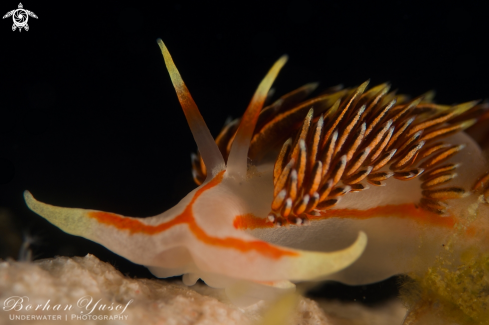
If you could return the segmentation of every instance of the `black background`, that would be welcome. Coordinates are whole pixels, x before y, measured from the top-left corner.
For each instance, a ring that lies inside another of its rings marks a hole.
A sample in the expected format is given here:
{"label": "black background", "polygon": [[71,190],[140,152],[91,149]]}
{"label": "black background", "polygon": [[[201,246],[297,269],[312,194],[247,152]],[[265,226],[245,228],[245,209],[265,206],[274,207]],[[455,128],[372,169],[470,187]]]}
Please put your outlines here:
{"label": "black background", "polygon": [[[128,262],[95,243],[66,234],[26,208],[22,194],[26,188],[40,201],[62,206],[87,208],[143,217],[158,214],[174,205],[194,187],[190,170],[190,154],[196,147],[178,102],[156,41],[159,36],[164,40],[213,135],[217,135],[227,117],[237,117],[242,114],[262,77],[280,55],[287,53],[290,58],[274,86],[277,96],[311,81],[320,81],[323,87],[338,85],[355,86],[370,78],[372,85],[388,81],[401,92],[416,96],[432,89],[437,91],[437,102],[450,104],[489,97],[488,30],[486,9],[466,2],[436,4],[410,1],[374,2],[293,1],[269,2],[188,2],[160,1],[157,5],[145,2],[135,2],[126,7],[119,3],[59,5],[30,1],[23,2],[24,8],[33,11],[39,18],[29,18],[30,31],[12,32],[12,18],[0,20],[0,94],[0,206],[11,213],[13,225],[1,224],[3,234],[30,234],[38,238],[32,248],[36,258],[93,254],[115,265],[124,273],[134,276],[150,276],[146,269]],[[355,289],[348,295],[344,286],[330,286],[327,296],[369,301],[393,291],[395,280],[381,286]],[[3,257],[17,255],[15,243],[4,240]],[[4,0],[0,7],[1,15],[17,7],[18,3]]]}

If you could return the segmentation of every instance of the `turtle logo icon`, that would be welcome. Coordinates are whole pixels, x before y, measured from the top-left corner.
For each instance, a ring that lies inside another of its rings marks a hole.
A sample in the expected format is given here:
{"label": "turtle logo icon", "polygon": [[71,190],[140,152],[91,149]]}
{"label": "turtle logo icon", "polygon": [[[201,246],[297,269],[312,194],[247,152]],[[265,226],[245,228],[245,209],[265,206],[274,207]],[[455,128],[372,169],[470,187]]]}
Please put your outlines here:
{"label": "turtle logo icon", "polygon": [[38,17],[31,11],[23,9],[23,7],[22,3],[19,3],[18,8],[8,12],[8,13],[3,16],[3,19],[12,16],[14,24],[12,26],[12,31],[16,31],[17,27],[20,33],[23,27],[27,32],[29,29],[29,27],[27,23],[28,21],[28,17],[30,16],[37,19]]}

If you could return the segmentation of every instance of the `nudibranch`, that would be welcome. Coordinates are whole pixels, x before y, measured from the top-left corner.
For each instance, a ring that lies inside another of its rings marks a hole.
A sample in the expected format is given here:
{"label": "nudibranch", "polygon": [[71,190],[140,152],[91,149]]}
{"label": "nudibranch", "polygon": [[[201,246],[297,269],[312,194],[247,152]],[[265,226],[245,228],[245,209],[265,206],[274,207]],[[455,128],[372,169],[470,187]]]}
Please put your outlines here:
{"label": "nudibranch", "polygon": [[[163,42],[158,40],[168,71],[199,151],[192,158],[193,177],[198,186],[172,208],[154,217],[136,218],[105,212],[75,208],[56,207],[38,201],[26,190],[25,199],[29,208],[66,232],[92,240],[136,263],[144,265],[157,277],[183,275],[184,284],[192,285],[200,278],[210,286],[225,288],[229,297],[238,304],[245,304],[292,288],[297,281],[332,279],[351,284],[375,282],[396,274],[405,273],[429,263],[441,248],[446,236],[457,224],[457,219],[472,203],[489,198],[488,165],[479,147],[464,131],[486,117],[487,105],[472,102],[451,106],[434,104],[431,92],[412,100],[391,90],[389,84],[382,84],[367,90],[368,81],[353,89],[332,88],[312,97],[318,83],[307,84],[281,97],[270,105],[263,108],[273,81],[287,60],[285,55],[275,63],[260,84],[242,118],[227,123],[218,137],[214,140]],[[420,240],[424,254],[419,254]]]}

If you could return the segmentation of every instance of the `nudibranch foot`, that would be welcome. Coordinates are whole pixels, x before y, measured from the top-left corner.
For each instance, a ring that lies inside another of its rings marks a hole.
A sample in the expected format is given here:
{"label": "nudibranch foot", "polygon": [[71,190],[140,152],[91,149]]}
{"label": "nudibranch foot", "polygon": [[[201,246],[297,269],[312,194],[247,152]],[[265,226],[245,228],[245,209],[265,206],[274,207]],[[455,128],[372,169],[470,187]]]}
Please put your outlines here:
{"label": "nudibranch foot", "polygon": [[[182,277],[183,283],[188,286],[194,285],[198,279],[202,279],[208,286],[219,289],[224,289],[229,300],[235,305],[241,307],[246,307],[260,300],[275,300],[278,296],[295,290],[295,285],[289,281],[251,281],[229,277],[221,274],[217,274],[195,270],[196,273],[184,273]],[[168,277],[168,272],[162,268],[150,267],[149,270],[156,276],[161,278]],[[176,274],[182,273],[177,272]]]}

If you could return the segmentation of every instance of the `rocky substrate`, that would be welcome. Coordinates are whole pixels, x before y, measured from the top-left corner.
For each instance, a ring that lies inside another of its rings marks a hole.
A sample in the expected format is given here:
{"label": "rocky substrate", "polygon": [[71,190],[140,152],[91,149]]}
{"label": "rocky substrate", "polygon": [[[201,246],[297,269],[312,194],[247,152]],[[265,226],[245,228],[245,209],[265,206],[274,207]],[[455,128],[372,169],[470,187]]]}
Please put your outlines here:
{"label": "rocky substrate", "polygon": [[[238,308],[229,303],[223,291],[199,283],[189,288],[179,282],[150,279],[135,279],[124,276],[111,265],[101,261],[93,255],[82,257],[59,257],[32,262],[0,261],[0,324],[120,324],[200,324],[260,324],[271,303],[261,302],[246,308]],[[359,304],[346,304],[338,302],[314,301],[300,296],[296,310],[289,319],[291,324],[331,324],[336,325],[371,324],[401,324],[405,310],[397,300],[374,309],[365,307]]]}

